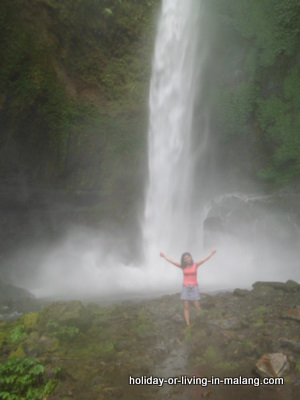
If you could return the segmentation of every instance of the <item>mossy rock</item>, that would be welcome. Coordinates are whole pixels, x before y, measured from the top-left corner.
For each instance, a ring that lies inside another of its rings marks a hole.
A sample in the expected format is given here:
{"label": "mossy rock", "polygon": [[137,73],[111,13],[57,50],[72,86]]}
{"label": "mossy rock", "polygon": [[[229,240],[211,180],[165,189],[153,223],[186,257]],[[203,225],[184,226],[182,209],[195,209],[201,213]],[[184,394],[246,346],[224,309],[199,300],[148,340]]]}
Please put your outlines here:
{"label": "mossy rock", "polygon": [[41,336],[36,332],[32,332],[25,341],[23,345],[25,351],[27,355],[34,357],[38,357],[43,354],[48,353],[53,353],[57,351],[59,347],[59,343],[58,339],[54,338],[51,338],[45,335]]}
{"label": "mossy rock", "polygon": [[51,321],[61,322],[68,323],[76,324],[76,322],[80,321],[84,308],[80,301],[70,301],[66,302],[56,302],[49,305],[43,308],[40,312],[38,316],[37,321],[38,325],[45,327],[48,322]]}
{"label": "mossy rock", "polygon": [[26,332],[30,332],[38,327],[37,321],[39,314],[38,312],[31,312],[33,313],[24,314],[21,318],[21,322],[24,326],[24,328]]}
{"label": "mossy rock", "polygon": [[288,280],[285,285],[285,289],[283,289],[289,292],[299,292],[300,290],[300,284],[299,284],[296,282],[292,280]]}
{"label": "mossy rock", "polygon": [[239,297],[245,297],[250,293],[249,291],[245,289],[240,289],[238,288],[233,291],[233,295]]}
{"label": "mossy rock", "polygon": [[2,347],[3,343],[7,340],[8,332],[10,328],[9,328],[7,323],[5,321],[1,321],[0,324],[0,347]]}
{"label": "mossy rock", "polygon": [[[114,345],[112,341],[105,341],[107,342],[103,342],[95,344],[89,344],[81,349],[80,352],[80,356],[86,358],[86,357],[91,358],[98,359],[96,360],[108,362],[114,359],[116,352]],[[78,355],[77,351],[75,351],[74,356]]]}
{"label": "mossy rock", "polygon": [[26,357],[25,351],[24,350],[22,346],[23,345],[19,345],[17,349],[11,352],[9,356],[9,360],[11,358],[18,358],[22,359]]}
{"label": "mossy rock", "polygon": [[[256,282],[251,286],[253,286],[253,290],[251,291],[251,295],[256,298],[265,297],[273,294],[275,289],[274,286],[278,282]],[[278,289],[279,289],[279,286],[275,288]],[[283,287],[281,286],[280,286],[281,289]],[[280,284],[279,281],[278,284]]]}
{"label": "mossy rock", "polygon": [[300,291],[300,284],[292,280],[288,280],[286,283],[280,282],[262,282],[260,281],[256,282],[252,285],[254,290],[263,289],[261,288],[268,289],[272,289],[281,290],[287,292],[296,292]]}

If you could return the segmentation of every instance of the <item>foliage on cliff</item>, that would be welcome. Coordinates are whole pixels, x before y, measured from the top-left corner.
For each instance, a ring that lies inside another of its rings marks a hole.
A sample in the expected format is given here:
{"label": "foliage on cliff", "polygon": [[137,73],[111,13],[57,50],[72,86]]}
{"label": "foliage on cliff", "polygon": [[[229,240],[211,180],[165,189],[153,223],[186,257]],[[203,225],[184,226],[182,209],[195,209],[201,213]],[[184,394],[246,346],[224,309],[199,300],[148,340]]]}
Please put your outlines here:
{"label": "foliage on cliff", "polygon": [[237,167],[273,185],[280,186],[292,183],[300,178],[300,118],[299,114],[300,96],[300,55],[299,51],[300,37],[300,4],[298,0],[243,0],[237,1],[233,0],[205,2],[206,22],[210,48],[208,63],[210,67],[207,89],[213,112],[212,125],[219,138],[221,152],[228,163],[233,159]]}
{"label": "foliage on cliff", "polygon": [[[101,191],[102,205],[109,199],[111,212],[116,212],[114,198],[124,197],[125,209],[139,191],[141,177],[140,158],[145,152],[145,138],[147,110],[146,104],[154,35],[157,0],[149,0],[142,2],[134,0],[75,0],[64,2],[57,0],[3,0],[0,4],[0,46],[3,54],[0,63],[0,180],[7,184],[18,184],[22,181],[29,185],[38,185],[42,187]],[[126,185],[130,189],[124,193]]]}

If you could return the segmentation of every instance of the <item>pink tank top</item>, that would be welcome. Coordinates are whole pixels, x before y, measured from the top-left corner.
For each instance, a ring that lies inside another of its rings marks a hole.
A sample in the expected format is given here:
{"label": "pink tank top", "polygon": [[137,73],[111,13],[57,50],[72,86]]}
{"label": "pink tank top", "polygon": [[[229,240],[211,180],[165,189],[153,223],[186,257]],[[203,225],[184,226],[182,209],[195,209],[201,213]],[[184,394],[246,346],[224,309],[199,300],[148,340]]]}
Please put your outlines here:
{"label": "pink tank top", "polygon": [[188,266],[184,268],[183,269],[184,278],[183,282],[183,286],[191,285],[192,286],[196,286],[198,285],[197,280],[197,264],[195,261],[192,266]]}

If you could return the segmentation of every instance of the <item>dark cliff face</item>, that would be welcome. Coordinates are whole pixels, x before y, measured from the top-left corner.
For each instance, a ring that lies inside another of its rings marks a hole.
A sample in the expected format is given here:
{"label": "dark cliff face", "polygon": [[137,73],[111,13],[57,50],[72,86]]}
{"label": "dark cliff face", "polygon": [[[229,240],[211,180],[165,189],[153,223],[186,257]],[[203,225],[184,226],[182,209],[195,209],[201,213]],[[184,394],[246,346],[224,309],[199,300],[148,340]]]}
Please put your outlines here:
{"label": "dark cliff face", "polygon": [[0,10],[0,38],[2,51],[5,57],[1,57],[0,68],[0,178],[1,185],[0,214],[2,225],[8,227],[1,237],[1,243],[22,243],[24,237],[55,233],[64,220],[95,225],[101,221],[108,221],[113,224],[123,224],[134,216],[133,225],[143,194],[143,183],[146,173],[147,104],[152,52],[155,34],[155,20],[159,1],[137,2],[133,0],[119,1],[75,1],[68,3],[54,0],[20,1],[1,1]]}
{"label": "dark cliff face", "polygon": [[[128,179],[119,167],[131,157],[132,163],[138,163],[139,151],[143,151],[146,126],[147,92],[150,75],[152,46],[154,38],[154,20],[156,2],[152,1],[142,5],[130,0],[122,2],[74,1],[71,5],[57,1],[44,1],[31,2],[5,1],[1,3],[1,19],[0,24],[2,48],[5,55],[2,59],[0,68],[1,76],[0,84],[1,102],[0,114],[1,128],[1,152],[0,178],[3,183],[18,186],[23,183],[28,186],[38,185],[44,188],[72,188],[84,190],[100,190],[105,194],[116,181]],[[117,157],[120,163],[114,162]]]}
{"label": "dark cliff face", "polygon": [[25,299],[31,299],[35,297],[31,294],[31,293],[24,289],[8,284],[4,283],[0,278],[0,302],[21,301]]}

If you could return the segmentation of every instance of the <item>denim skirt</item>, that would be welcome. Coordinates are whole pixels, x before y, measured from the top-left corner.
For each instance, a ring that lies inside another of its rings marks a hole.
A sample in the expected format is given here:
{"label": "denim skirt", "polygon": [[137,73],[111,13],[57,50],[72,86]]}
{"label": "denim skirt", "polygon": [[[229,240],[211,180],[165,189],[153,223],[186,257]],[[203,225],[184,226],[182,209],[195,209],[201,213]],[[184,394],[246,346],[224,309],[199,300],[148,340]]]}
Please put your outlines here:
{"label": "denim skirt", "polygon": [[200,300],[200,295],[198,286],[184,285],[183,287],[182,285],[181,299],[183,300],[187,300],[191,301]]}

